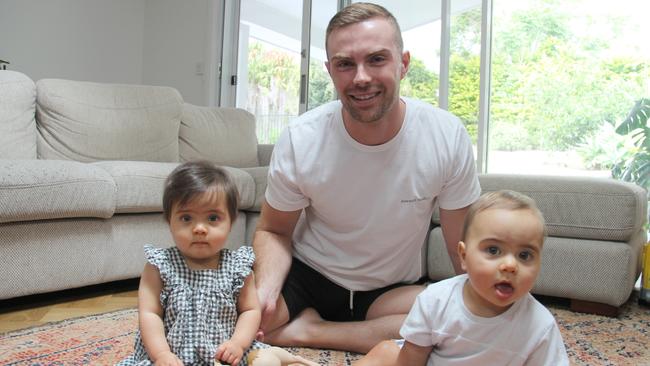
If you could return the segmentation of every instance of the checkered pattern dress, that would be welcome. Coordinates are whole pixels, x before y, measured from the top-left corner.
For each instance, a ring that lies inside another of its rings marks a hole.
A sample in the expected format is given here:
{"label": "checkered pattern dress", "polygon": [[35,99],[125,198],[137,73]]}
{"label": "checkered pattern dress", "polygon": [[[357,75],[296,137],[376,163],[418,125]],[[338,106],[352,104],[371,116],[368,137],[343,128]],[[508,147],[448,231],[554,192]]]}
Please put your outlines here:
{"label": "checkered pattern dress", "polygon": [[[172,352],[179,357],[185,365],[213,365],[217,347],[233,335],[238,314],[237,309],[237,300],[245,279],[250,274],[254,260],[254,254],[250,246],[243,246],[235,251],[222,249],[219,268],[214,270],[190,270],[178,249],[174,247],[163,249],[147,245],[144,249],[147,260],[159,270],[163,284],[160,299],[164,311],[163,320],[167,341]],[[136,338],[134,354],[122,361],[117,365],[152,365],[138,332]],[[250,349],[266,348],[268,345],[255,341]],[[240,365],[246,365],[247,350]]]}

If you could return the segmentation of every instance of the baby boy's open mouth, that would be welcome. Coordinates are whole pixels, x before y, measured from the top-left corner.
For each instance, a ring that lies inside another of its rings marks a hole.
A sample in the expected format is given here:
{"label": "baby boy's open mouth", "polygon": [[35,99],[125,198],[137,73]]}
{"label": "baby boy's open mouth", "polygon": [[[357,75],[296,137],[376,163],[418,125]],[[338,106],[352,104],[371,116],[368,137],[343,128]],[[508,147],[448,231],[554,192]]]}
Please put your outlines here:
{"label": "baby boy's open mouth", "polygon": [[508,296],[514,292],[514,288],[510,283],[506,282],[500,282],[495,285],[495,287],[498,293],[504,296]]}

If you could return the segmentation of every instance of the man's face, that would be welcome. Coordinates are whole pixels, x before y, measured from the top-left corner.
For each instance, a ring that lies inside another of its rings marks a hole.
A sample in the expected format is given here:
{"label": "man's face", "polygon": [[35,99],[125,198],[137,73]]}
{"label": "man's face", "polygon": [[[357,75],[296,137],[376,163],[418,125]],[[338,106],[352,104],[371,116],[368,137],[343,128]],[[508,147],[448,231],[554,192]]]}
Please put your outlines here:
{"label": "man's face", "polygon": [[326,65],[340,98],[345,112],[356,121],[366,123],[377,122],[399,104],[399,83],[406,74],[409,62],[409,53],[400,54],[395,39],[395,29],[388,20],[381,18],[373,18],[332,31],[327,43],[328,61]]}

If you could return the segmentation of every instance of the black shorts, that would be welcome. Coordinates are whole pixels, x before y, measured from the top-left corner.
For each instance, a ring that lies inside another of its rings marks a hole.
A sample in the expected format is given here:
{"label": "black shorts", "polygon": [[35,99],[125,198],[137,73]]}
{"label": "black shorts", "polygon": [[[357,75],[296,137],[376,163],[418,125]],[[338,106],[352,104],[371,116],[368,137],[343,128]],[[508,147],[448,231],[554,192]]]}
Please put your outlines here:
{"label": "black shorts", "polygon": [[406,283],[400,283],[369,291],[350,291],[336,284],[318,272],[294,257],[290,270],[282,290],[282,294],[289,311],[290,322],[302,311],[307,308],[314,308],[323,319],[331,321],[356,321],[365,320],[368,309],[379,296],[388,291],[395,288],[410,285]]}

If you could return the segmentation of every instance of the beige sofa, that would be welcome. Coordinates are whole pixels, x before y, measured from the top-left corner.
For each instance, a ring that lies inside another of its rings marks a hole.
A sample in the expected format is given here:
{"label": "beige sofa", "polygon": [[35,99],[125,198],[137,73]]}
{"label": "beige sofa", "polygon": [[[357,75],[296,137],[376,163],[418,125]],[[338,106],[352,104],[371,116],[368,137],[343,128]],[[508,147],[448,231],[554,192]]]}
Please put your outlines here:
{"label": "beige sofa", "polygon": [[[0,299],[5,299],[138,277],[144,262],[142,247],[146,242],[169,247],[172,241],[160,212],[163,179],[179,162],[201,158],[226,166],[236,179],[241,195],[241,210],[229,241],[230,247],[250,243],[266,185],[267,166],[273,146],[257,144],[254,117],[244,110],[198,107],[184,103],[177,90],[166,87],[104,84],[48,79],[35,83],[22,73],[0,70],[0,277]],[[629,296],[640,270],[640,251],[647,238],[643,227],[647,213],[647,193],[637,186],[607,179],[505,175],[481,175],[480,180],[484,191],[506,188],[518,190],[536,199],[547,220],[549,236],[546,242],[542,270],[534,293],[569,298],[576,309],[612,314]],[[423,269],[433,281],[453,275],[435,214],[431,232],[423,246]]]}
{"label": "beige sofa", "polygon": [[226,167],[235,179],[240,192],[240,211],[229,240],[229,247],[250,242],[265,187],[267,167],[272,145],[257,145],[254,116],[240,109],[198,107],[185,103],[174,88],[130,85],[117,85],[50,79],[34,82],[24,74],[11,71],[0,71],[0,279],[0,299],[5,299],[138,277],[144,264],[143,243],[170,247],[173,243],[161,213],[163,179],[183,160],[208,159]]}
{"label": "beige sofa", "polygon": [[[479,176],[483,192],[501,189],[512,189],[526,194],[534,199],[544,215],[547,226],[547,236],[544,247],[540,275],[533,289],[534,294],[570,299],[570,306],[574,310],[613,316],[617,314],[620,306],[630,297],[641,269],[641,255],[643,247],[647,240],[647,233],[644,225],[647,221],[647,207],[648,197],[645,190],[634,184],[602,178],[541,176],[505,175],[488,174]],[[440,227],[434,227],[430,234],[428,242],[427,265],[429,276],[433,281],[452,276],[453,269],[446,253]],[[438,216],[434,214],[433,222],[438,224]]]}

